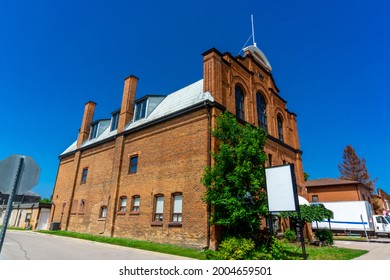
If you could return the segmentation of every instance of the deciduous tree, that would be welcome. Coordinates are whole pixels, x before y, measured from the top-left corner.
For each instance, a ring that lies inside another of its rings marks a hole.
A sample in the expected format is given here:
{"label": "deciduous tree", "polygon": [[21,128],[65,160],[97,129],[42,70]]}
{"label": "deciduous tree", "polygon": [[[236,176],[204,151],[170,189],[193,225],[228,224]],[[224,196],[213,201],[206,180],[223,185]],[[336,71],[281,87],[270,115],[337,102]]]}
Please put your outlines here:
{"label": "deciduous tree", "polygon": [[222,226],[223,233],[228,236],[252,237],[259,233],[261,216],[267,214],[266,184],[264,168],[264,164],[266,160],[266,155],[263,150],[266,139],[266,134],[261,128],[257,128],[252,126],[239,124],[235,117],[229,113],[225,113],[216,118],[216,128],[212,131],[212,135],[217,139],[218,147],[213,156],[214,162],[211,167],[206,167],[202,180],[202,183],[206,186],[207,190],[204,196],[204,200],[212,206],[211,220],[211,224]]}

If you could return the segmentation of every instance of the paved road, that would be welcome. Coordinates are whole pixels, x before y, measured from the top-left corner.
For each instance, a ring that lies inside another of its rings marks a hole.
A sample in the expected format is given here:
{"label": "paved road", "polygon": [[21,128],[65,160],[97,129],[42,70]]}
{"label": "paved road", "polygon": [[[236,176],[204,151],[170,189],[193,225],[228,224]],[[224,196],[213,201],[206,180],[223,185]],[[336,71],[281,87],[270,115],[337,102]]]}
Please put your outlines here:
{"label": "paved road", "polygon": [[[0,254],[0,260],[181,260],[190,259],[182,257],[129,248],[118,246],[83,240],[44,234],[28,231],[16,231],[8,230],[5,239],[2,250]],[[355,259],[358,260],[390,260],[390,239],[381,239],[368,242],[364,241],[359,242],[353,241],[342,241],[336,240],[334,245],[340,247],[369,250],[369,253]]]}
{"label": "paved road", "polygon": [[89,241],[38,233],[29,231],[17,231],[7,230],[2,250],[0,254],[0,260],[170,260],[189,259],[182,257],[135,249]]}
{"label": "paved road", "polygon": [[336,240],[334,243],[335,246],[354,249],[360,249],[367,250],[370,252],[354,259],[357,260],[390,260],[390,242],[388,238],[383,240],[379,239],[377,240],[373,240],[369,242],[365,241],[346,241]]}

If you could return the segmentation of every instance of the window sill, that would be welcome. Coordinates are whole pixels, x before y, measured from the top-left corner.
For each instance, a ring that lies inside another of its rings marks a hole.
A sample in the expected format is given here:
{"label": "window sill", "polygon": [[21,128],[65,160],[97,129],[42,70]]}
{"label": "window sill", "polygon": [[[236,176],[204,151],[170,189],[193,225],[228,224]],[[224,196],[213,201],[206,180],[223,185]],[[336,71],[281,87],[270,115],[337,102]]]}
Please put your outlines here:
{"label": "window sill", "polygon": [[99,218],[98,221],[106,221],[106,218]]}
{"label": "window sill", "polygon": [[141,213],[138,211],[133,211],[128,214],[131,216],[139,215]]}
{"label": "window sill", "polygon": [[169,222],[168,225],[168,227],[182,227],[182,222]]}
{"label": "window sill", "polygon": [[151,223],[151,226],[158,226],[162,227],[163,226],[163,222],[155,221]]}
{"label": "window sill", "polygon": [[84,215],[84,213],[78,213],[78,215]]}
{"label": "window sill", "polygon": [[122,215],[122,216],[126,214],[126,212],[117,212],[117,215]]}

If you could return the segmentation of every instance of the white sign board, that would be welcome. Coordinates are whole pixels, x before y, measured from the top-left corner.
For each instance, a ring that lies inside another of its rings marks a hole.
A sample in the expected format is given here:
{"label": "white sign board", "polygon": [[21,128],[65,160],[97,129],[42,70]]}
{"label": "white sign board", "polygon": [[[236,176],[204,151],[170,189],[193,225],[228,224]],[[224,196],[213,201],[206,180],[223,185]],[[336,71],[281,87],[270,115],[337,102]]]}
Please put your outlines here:
{"label": "white sign board", "polygon": [[297,197],[295,182],[295,177],[293,171],[292,165],[283,165],[267,168],[265,169],[266,179],[267,193],[269,212],[292,211],[296,211],[296,195]]}

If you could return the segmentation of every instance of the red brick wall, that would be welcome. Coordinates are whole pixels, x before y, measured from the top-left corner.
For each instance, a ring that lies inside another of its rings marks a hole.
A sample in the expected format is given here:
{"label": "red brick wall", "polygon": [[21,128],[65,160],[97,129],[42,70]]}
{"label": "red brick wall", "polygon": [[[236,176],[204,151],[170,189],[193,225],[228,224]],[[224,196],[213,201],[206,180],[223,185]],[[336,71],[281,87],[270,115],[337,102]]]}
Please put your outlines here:
{"label": "red brick wall", "polygon": [[[85,202],[85,209],[82,214],[78,212],[70,214],[68,230],[73,231],[116,236],[168,243],[172,243],[201,248],[207,246],[207,213],[206,205],[201,199],[205,189],[200,180],[208,160],[207,146],[209,127],[206,109],[198,111],[125,136],[123,152],[118,154],[113,140],[106,144],[82,151],[75,181],[75,191],[72,199],[72,178],[76,163],[71,161],[77,157],[66,158],[61,161],[53,200],[56,205],[62,205],[63,201],[67,201],[61,226],[65,228],[70,205],[69,201],[77,200],[78,206],[83,198]],[[169,227],[167,222],[171,221],[172,200],[172,193],[182,192],[183,198],[183,222],[181,227]],[[155,194],[164,194],[164,223],[160,226],[152,226],[152,218]],[[141,199],[139,214],[130,214],[131,198],[135,195],[139,195]],[[137,173],[128,175],[129,163],[129,156],[138,155],[138,164]],[[127,196],[127,208],[125,213],[117,213],[120,196]],[[99,220],[101,206],[108,206],[108,218]],[[82,170],[88,166],[88,176],[85,184],[80,184]],[[61,207],[57,206],[54,213],[53,222],[59,221],[61,216]],[[122,164],[117,164],[121,160]]]}
{"label": "red brick wall", "polygon": [[358,186],[354,184],[348,184],[344,185],[327,186],[313,187],[307,187],[308,195],[308,199],[311,203],[313,201],[312,196],[317,195],[320,202],[346,201],[354,201],[365,200],[371,203],[370,192],[366,189]]}
{"label": "red brick wall", "polygon": [[[124,215],[117,215],[114,232],[115,236],[131,237],[158,242],[179,243],[187,246],[200,247],[206,246],[207,226],[206,205],[201,199],[205,189],[200,180],[207,162],[208,120],[204,110],[202,110],[151,128],[126,136],[118,197],[124,196],[128,197],[128,209],[131,205],[131,198],[135,195],[140,195],[140,213],[136,215],[129,215],[129,208]],[[182,227],[169,227],[167,223],[171,221],[172,201],[172,193],[182,192],[183,200],[183,220]],[[162,226],[152,226],[152,216],[154,205],[154,196],[158,194],[164,194],[164,220]],[[129,164],[129,156],[138,155],[138,169],[136,174],[128,174]]]}

